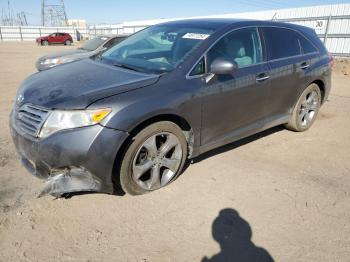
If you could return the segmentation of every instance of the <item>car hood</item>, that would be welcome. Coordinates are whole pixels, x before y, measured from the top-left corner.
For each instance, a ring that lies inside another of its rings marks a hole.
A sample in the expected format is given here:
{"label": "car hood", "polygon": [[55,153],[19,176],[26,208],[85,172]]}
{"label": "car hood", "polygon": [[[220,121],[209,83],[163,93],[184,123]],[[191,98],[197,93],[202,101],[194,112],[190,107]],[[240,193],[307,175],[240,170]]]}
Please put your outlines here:
{"label": "car hood", "polygon": [[51,69],[34,74],[26,79],[18,90],[17,99],[18,104],[30,103],[48,108],[69,109],[84,109],[92,103],[103,98],[110,96],[115,95],[154,84],[159,79],[159,75],[141,73],[105,64],[90,59],[86,59],[62,65]]}

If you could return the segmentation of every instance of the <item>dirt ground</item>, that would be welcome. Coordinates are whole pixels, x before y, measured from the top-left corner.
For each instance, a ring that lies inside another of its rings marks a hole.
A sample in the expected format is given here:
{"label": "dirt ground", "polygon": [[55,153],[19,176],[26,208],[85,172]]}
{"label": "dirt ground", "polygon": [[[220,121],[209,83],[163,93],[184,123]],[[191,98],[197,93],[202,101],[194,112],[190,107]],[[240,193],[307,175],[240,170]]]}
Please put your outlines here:
{"label": "dirt ground", "polygon": [[97,194],[76,195],[68,199],[54,199],[50,196],[36,198],[44,183],[33,177],[21,166],[10,138],[8,123],[8,117],[17,88],[22,80],[35,71],[34,62],[42,54],[73,47],[58,46],[48,47],[39,47],[32,43],[0,43],[0,261],[173,261],[264,261],[263,257],[279,261],[349,261],[350,251],[350,78],[339,69],[350,65],[346,61],[336,66],[333,81],[333,89],[328,102],[323,107],[316,123],[307,133],[296,133],[280,128],[275,128],[211,152],[197,159],[175,183],[160,191],[138,197]]}
{"label": "dirt ground", "polygon": [[334,66],[334,70],[344,75],[350,75],[350,60],[349,58],[345,59],[339,58],[337,59],[336,60]]}

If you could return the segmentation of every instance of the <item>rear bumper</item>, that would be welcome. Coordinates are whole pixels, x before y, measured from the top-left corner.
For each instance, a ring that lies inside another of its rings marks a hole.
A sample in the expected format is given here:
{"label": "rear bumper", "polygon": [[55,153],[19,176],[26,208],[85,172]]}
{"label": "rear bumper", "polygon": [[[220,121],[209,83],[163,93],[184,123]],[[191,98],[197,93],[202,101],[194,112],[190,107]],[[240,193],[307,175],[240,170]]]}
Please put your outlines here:
{"label": "rear bumper", "polygon": [[[29,172],[41,179],[51,179],[57,174],[68,174],[66,170],[79,170],[78,175],[91,177],[100,185],[97,190],[94,187],[93,191],[98,191],[108,193],[113,193],[112,173],[116,155],[122,144],[128,136],[126,132],[115,130],[98,125],[62,131],[56,133],[44,139],[37,139],[25,134],[17,128],[11,116],[10,125],[11,135],[18,153],[23,164]],[[78,188],[73,191],[86,191],[86,188]]]}

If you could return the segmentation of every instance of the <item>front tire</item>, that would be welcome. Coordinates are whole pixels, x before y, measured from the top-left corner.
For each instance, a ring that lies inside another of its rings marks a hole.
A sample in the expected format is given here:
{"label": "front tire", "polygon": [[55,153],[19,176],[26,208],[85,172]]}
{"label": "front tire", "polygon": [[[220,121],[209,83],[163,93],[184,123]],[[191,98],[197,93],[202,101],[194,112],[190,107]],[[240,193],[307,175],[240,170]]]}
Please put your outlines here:
{"label": "front tire", "polygon": [[48,46],[49,44],[49,42],[45,40],[44,41],[43,40],[41,44],[43,45],[41,46]]}
{"label": "front tire", "polygon": [[71,41],[70,40],[66,40],[65,42],[65,46],[66,45],[70,46],[71,45]]}
{"label": "front tire", "polygon": [[321,104],[321,92],[319,86],[316,84],[312,84],[304,90],[294,108],[291,119],[285,126],[287,129],[298,132],[302,132],[307,130],[311,127],[315,120],[319,111]]}
{"label": "front tire", "polygon": [[181,172],[186,161],[187,155],[187,141],[182,131],[175,123],[167,121],[162,121],[150,125],[142,130],[134,137],[126,150],[121,163],[120,170],[120,185],[124,191],[132,195],[141,195],[161,188],[166,186],[175,180]]}

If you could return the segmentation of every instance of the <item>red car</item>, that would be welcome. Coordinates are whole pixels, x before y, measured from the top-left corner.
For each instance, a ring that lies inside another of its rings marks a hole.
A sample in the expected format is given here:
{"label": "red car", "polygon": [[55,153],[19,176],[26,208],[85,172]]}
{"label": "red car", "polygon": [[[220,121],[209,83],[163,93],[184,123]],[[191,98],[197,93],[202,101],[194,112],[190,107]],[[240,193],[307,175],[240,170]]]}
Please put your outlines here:
{"label": "red car", "polygon": [[61,33],[57,32],[57,33],[50,34],[50,35],[37,38],[36,41],[38,44],[48,46],[46,45],[53,44],[58,44],[71,45],[73,42],[73,40],[70,34],[66,33]]}

